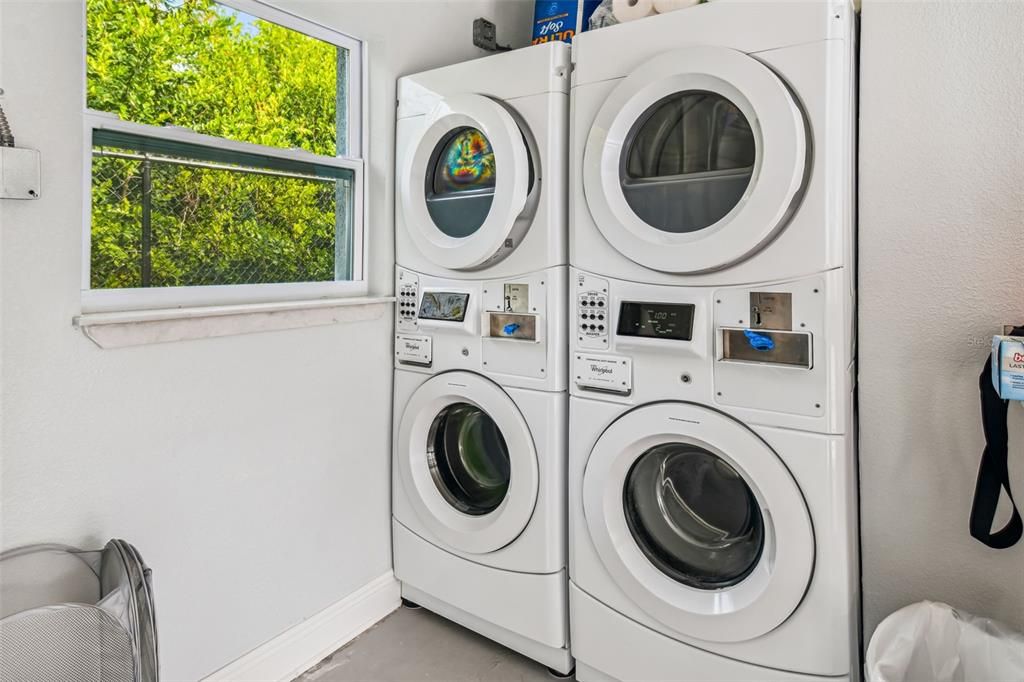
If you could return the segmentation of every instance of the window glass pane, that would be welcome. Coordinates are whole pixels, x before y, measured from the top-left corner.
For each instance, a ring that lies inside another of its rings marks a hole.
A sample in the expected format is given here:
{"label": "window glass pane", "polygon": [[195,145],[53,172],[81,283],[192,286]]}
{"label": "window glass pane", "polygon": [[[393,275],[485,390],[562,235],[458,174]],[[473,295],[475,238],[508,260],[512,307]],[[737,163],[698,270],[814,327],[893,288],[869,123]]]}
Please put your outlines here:
{"label": "window glass pane", "polygon": [[489,415],[478,407],[465,403],[455,403],[442,410],[434,420],[428,438],[428,462],[435,484],[447,502],[461,512],[476,516],[484,515],[497,509],[507,494],[511,472],[509,453],[500,429]]}
{"label": "window glass pane", "polygon": [[743,113],[729,100],[717,94],[703,91],[687,91],[672,95],[654,104],[638,121],[629,135],[620,171],[624,195],[632,210],[643,220],[656,229],[676,233],[694,232],[713,225],[733,209],[745,193],[752,176],[755,159],[755,139],[749,123]]}
{"label": "window glass pane", "polygon": [[323,156],[347,154],[346,80],[347,50],[207,0],[87,0],[87,107],[119,115],[123,120],[152,125],[174,125],[209,135],[282,148],[301,148]]}
{"label": "window glass pane", "polygon": [[624,488],[623,501],[627,524],[640,549],[657,568],[678,582],[701,589],[719,589],[739,583],[753,570],[760,558],[764,542],[764,526],[759,504],[744,480],[727,462],[703,448],[686,443],[666,443],[645,452],[634,464],[627,476]]}
{"label": "window glass pane", "polygon": [[472,235],[482,226],[488,215],[493,201],[497,170],[493,151],[489,139],[479,130],[472,127],[462,127],[454,130],[438,144],[433,153],[427,169],[427,209],[438,230],[451,237],[464,238]]}
{"label": "window glass pane", "polygon": [[92,181],[91,254],[90,286],[95,289],[327,281],[352,279],[353,173],[346,169],[245,154],[102,131],[94,134]]}

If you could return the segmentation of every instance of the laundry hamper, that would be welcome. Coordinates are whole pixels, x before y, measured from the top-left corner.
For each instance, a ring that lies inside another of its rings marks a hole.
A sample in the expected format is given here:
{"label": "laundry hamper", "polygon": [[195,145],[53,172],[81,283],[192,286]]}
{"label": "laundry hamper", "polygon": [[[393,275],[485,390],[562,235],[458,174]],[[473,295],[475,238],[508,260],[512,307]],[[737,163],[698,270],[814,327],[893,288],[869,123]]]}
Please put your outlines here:
{"label": "laundry hamper", "polygon": [[113,539],[102,550],[86,551],[55,544],[24,546],[0,554],[0,680],[15,682],[158,682],[157,634],[149,571],[135,547],[125,541]]}

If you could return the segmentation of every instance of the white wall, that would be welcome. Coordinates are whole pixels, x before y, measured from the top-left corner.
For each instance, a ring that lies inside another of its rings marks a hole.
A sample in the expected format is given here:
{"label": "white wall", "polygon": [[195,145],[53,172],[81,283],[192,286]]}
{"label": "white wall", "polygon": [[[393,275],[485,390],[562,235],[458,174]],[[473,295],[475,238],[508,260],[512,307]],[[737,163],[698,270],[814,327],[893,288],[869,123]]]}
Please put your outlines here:
{"label": "white wall", "polygon": [[[135,542],[154,571],[164,679],[197,679],[340,599],[390,569],[389,494],[391,319],[116,350],[100,350],[70,325],[79,308],[82,238],[82,8],[78,0],[0,0],[0,88],[19,144],[43,150],[43,199],[0,204],[0,380],[2,480],[2,548],[47,540],[94,548],[113,535]],[[470,21],[479,14],[498,19],[502,38],[524,44],[532,4],[491,0],[417,2],[282,2],[287,7],[370,42],[371,288],[377,293],[391,291],[392,261],[394,82],[397,75],[480,55],[470,44]]]}
{"label": "white wall", "polygon": [[[943,600],[971,612],[1001,619],[1024,631],[1024,543],[1004,552],[989,549],[968,536],[968,518],[982,442],[977,381],[992,336],[1002,323],[1024,323],[1024,45],[1024,4],[1017,2],[888,2],[864,0],[862,16],[860,166],[860,406],[865,634],[869,636],[880,619],[897,608],[920,599]],[[1024,502],[1024,409],[1017,403],[1011,408],[1011,471],[1018,499]]]}

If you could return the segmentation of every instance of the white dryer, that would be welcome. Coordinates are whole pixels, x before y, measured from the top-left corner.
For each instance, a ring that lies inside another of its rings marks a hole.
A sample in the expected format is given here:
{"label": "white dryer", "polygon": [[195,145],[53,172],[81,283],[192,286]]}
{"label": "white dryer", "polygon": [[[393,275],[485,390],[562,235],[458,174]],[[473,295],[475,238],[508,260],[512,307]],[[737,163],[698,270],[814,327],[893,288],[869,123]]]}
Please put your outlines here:
{"label": "white dryer", "polygon": [[401,78],[398,83],[398,117],[396,135],[396,263],[420,273],[455,278],[480,278],[518,274],[566,264],[568,97],[571,66],[568,45],[556,41]]}
{"label": "white dryer", "polygon": [[812,2],[751,2],[743,0],[718,0],[692,8],[587,33],[576,37],[572,103],[570,263],[578,268],[618,278],[655,283],[716,284],[778,280],[849,265],[853,263],[855,143],[855,14],[850,0],[823,0]]}
{"label": "white dryer", "polygon": [[481,281],[442,279],[399,268],[395,279],[398,296],[393,444],[393,542],[395,571],[404,597],[526,655],[563,674],[573,669],[568,636],[566,481],[567,443],[566,341],[565,336],[566,267],[562,266],[529,275]]}
{"label": "white dryer", "polygon": [[854,449],[851,320],[854,302],[842,270],[756,285],[693,287],[641,284],[574,271],[569,470],[572,645],[579,680],[739,681],[760,680],[847,680],[859,678],[859,595],[856,458]]}

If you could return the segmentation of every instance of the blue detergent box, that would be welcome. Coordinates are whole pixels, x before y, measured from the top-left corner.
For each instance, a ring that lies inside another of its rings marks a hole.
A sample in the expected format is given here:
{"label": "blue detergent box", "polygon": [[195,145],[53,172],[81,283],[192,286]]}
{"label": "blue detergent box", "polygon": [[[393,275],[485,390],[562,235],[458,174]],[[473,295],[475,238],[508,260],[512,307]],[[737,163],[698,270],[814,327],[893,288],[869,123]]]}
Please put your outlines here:
{"label": "blue detergent box", "polygon": [[1024,337],[1004,336],[994,336],[992,344],[992,379],[994,387],[1002,399],[1024,401]]}
{"label": "blue detergent box", "polygon": [[602,0],[538,0],[535,4],[535,10],[532,35],[532,44],[539,44],[554,41],[571,42],[575,34],[586,29],[591,16]]}

